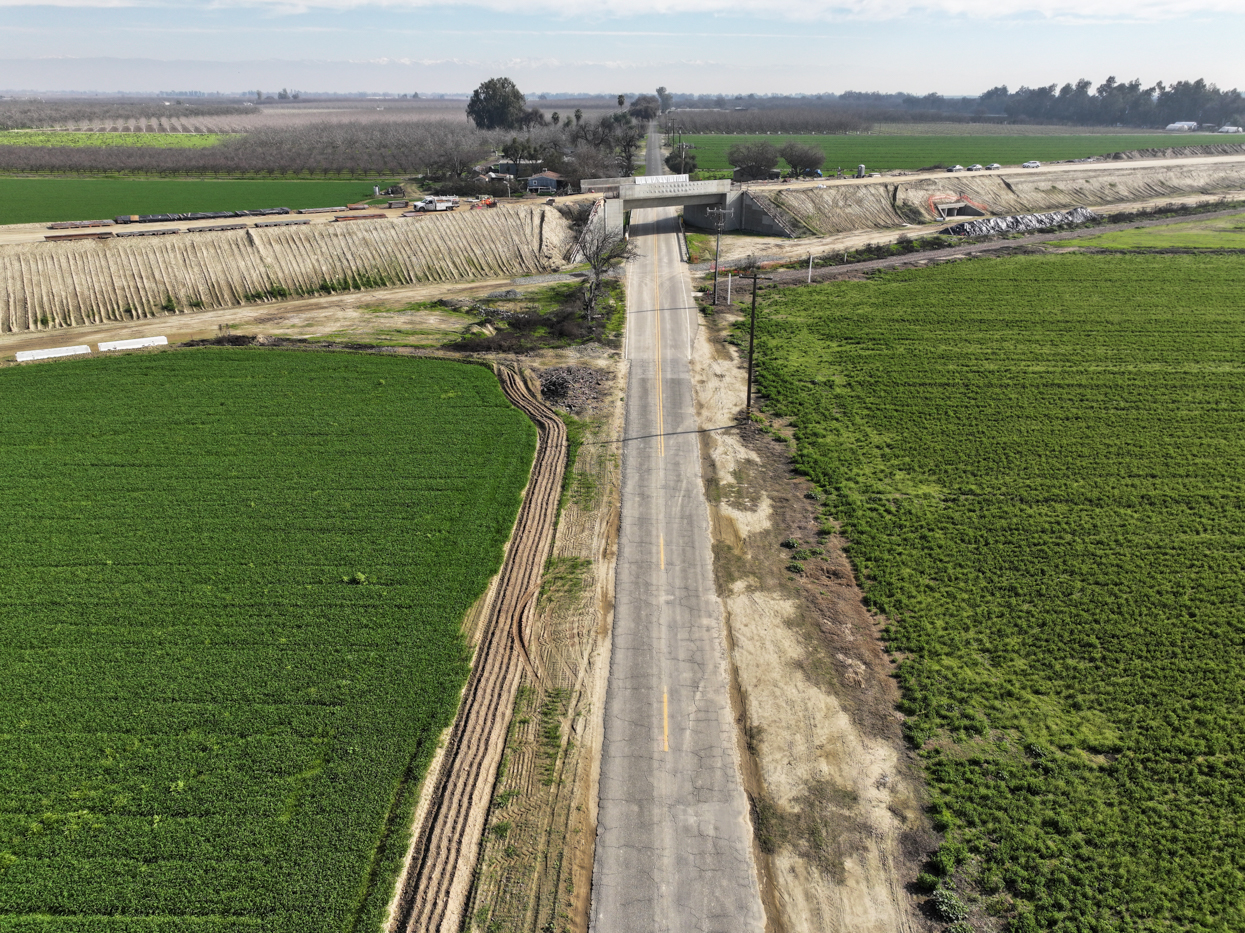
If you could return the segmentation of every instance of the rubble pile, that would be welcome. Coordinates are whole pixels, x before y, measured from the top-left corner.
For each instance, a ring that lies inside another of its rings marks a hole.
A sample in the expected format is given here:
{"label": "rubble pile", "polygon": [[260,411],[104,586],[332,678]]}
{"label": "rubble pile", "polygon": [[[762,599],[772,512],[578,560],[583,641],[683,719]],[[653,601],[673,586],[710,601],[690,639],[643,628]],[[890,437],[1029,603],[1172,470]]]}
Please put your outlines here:
{"label": "rubble pile", "polygon": [[611,378],[609,373],[590,366],[564,366],[544,370],[539,374],[542,396],[546,402],[573,414],[595,412],[605,400]]}
{"label": "rubble pile", "polygon": [[1033,214],[986,218],[955,224],[939,231],[944,234],[973,237],[1008,233],[1033,231],[1049,227],[1065,226],[1085,223],[1098,219],[1098,215],[1085,207],[1078,207],[1068,211],[1059,211]]}

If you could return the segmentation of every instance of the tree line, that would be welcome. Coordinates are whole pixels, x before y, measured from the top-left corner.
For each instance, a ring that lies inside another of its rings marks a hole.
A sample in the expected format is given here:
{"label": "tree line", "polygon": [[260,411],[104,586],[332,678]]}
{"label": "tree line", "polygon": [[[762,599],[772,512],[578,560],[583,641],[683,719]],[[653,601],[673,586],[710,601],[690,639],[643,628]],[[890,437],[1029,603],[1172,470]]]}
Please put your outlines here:
{"label": "tree line", "polygon": [[1237,88],[1222,89],[1202,78],[1144,86],[1139,79],[1121,83],[1114,75],[1095,87],[1089,79],[1037,87],[1024,86],[1014,91],[1002,84],[978,96],[946,97],[937,93],[915,94],[849,91],[839,94],[763,97],[756,95],[670,95],[676,121],[691,133],[836,133],[868,130],[873,123],[936,122],[1003,122],[1021,124],[1118,125],[1153,129],[1182,121],[1221,125],[1241,125],[1245,117],[1245,99]]}
{"label": "tree line", "polygon": [[985,113],[1002,113],[1012,122],[1065,123],[1084,125],[1120,125],[1140,127],[1156,127],[1182,121],[1221,125],[1240,125],[1245,111],[1245,100],[1238,89],[1222,90],[1200,78],[1194,81],[1180,81],[1167,85],[1160,81],[1149,87],[1143,87],[1141,81],[1120,82],[1111,77],[1095,88],[1087,78],[1058,87],[1054,84],[1037,88],[1022,87],[1013,93],[1004,85],[989,90],[979,98],[979,109]]}

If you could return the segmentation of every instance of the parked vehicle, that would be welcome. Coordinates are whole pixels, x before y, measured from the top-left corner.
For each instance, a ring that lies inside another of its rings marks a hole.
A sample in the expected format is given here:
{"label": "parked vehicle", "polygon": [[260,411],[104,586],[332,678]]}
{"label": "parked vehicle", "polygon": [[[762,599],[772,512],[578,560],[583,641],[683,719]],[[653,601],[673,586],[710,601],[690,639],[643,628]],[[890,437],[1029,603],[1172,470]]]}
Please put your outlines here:
{"label": "parked vehicle", "polygon": [[956,164],[946,169],[947,172],[951,173],[964,172],[965,170],[964,166]]}
{"label": "parked vehicle", "polygon": [[1041,166],[1040,161],[1033,160],[1023,163],[1022,166],[1024,168],[1040,168]]}
{"label": "parked vehicle", "polygon": [[423,200],[413,203],[414,211],[425,212],[452,211],[458,206],[459,202],[457,198],[449,197],[428,197]]}
{"label": "parked vehicle", "polygon": [[997,163],[991,163],[984,168],[989,171],[994,171],[999,170],[1002,168],[1001,164]]}
{"label": "parked vehicle", "polygon": [[980,164],[974,164],[969,166],[967,170],[971,172],[976,172],[983,171],[983,166]]}

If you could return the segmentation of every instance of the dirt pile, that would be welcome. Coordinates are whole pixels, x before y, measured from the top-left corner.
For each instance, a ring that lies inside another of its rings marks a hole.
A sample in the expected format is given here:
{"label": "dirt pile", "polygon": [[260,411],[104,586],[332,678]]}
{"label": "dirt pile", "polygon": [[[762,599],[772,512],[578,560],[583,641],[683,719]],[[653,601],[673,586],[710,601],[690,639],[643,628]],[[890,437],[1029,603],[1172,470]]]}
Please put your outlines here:
{"label": "dirt pile", "polygon": [[574,414],[597,411],[606,398],[610,387],[610,374],[598,368],[589,366],[564,366],[543,370],[539,377],[542,395],[546,402]]}
{"label": "dirt pile", "polygon": [[1099,166],[1051,171],[1029,170],[1003,174],[952,174],[903,182],[786,189],[768,192],[752,191],[754,200],[768,200],[812,235],[825,236],[849,231],[927,223],[941,219],[938,205],[964,201],[988,215],[1011,215],[1068,210],[1079,205],[1099,206],[1245,188],[1245,161],[1210,164],[1172,163],[1122,168],[1117,171]]}
{"label": "dirt pile", "polygon": [[141,319],[301,296],[418,283],[520,276],[560,269],[572,244],[571,228],[558,212],[542,206],[524,209],[455,213],[412,219],[240,230],[138,239],[26,244],[0,248],[0,332],[40,330]]}

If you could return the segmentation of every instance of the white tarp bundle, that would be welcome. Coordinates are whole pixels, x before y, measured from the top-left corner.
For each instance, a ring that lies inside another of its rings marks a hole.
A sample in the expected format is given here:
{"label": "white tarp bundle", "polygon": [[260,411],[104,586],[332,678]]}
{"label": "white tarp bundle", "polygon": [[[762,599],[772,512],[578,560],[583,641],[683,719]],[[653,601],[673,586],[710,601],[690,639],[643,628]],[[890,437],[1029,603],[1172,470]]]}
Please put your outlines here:
{"label": "white tarp bundle", "polygon": [[17,362],[23,362],[91,353],[90,347],[86,345],[51,348],[29,351],[17,351],[16,356]]}
{"label": "white tarp bundle", "polygon": [[943,229],[940,233],[958,236],[979,236],[1036,230],[1041,228],[1072,225],[1088,222],[1097,219],[1097,215],[1092,211],[1083,207],[1078,207],[1068,211],[1059,211],[1044,213],[987,218],[959,223]]}
{"label": "white tarp bundle", "polygon": [[116,341],[102,342],[97,346],[100,352],[133,349],[155,346],[165,346],[169,344],[166,336],[149,337]]}

